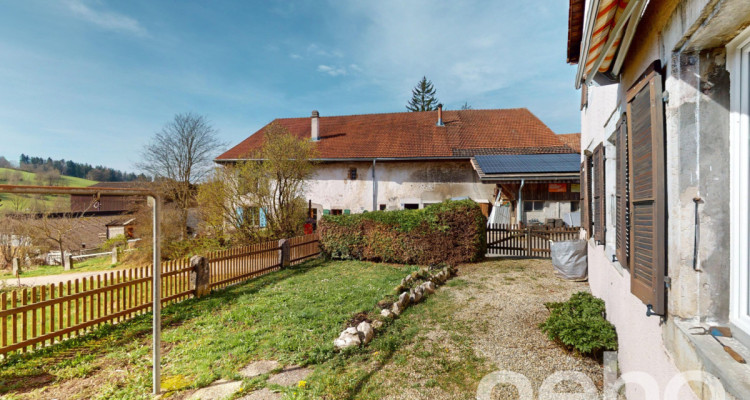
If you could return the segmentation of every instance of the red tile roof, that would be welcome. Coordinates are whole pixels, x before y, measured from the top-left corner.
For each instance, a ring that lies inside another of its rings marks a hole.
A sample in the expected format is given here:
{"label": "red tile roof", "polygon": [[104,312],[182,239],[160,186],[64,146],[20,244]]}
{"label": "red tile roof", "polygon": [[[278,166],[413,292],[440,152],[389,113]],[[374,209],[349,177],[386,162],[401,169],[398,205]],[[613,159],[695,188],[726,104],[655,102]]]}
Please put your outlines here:
{"label": "red tile roof", "polygon": [[[567,153],[572,151],[560,142],[555,134],[541,121],[526,108],[513,109],[443,111],[444,127],[436,126],[437,112],[411,112],[323,117],[319,118],[319,130],[320,140],[316,143],[320,159],[379,158],[469,157],[475,154],[537,153],[544,147],[544,152]],[[262,146],[264,128],[260,130],[218,157],[216,161],[241,160]],[[289,130],[293,134],[301,138],[311,138],[311,118],[281,118],[273,121]]]}
{"label": "red tile roof", "polygon": [[581,133],[571,133],[569,134],[558,134],[557,136],[559,140],[579,154],[581,151]]}

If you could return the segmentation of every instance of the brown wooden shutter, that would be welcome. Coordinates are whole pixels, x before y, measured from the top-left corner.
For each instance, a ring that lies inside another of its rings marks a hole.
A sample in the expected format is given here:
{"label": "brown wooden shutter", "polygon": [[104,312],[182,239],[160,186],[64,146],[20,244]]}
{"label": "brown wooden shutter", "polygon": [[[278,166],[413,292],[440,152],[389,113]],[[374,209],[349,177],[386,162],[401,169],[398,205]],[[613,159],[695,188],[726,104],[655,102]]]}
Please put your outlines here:
{"label": "brown wooden shutter", "polygon": [[601,143],[594,149],[593,156],[594,178],[593,198],[594,238],[598,243],[604,244],[605,240],[606,223],[605,219],[606,217],[605,200],[606,196],[605,179],[605,153],[603,143]]}
{"label": "brown wooden shutter", "polygon": [[591,226],[591,217],[592,213],[591,206],[591,184],[590,186],[591,179],[590,156],[585,156],[584,161],[581,167],[581,197],[580,201],[581,217],[581,224],[586,233],[586,239],[590,238],[592,233]]}
{"label": "brown wooden shutter", "polygon": [[666,294],[664,283],[666,272],[666,196],[664,123],[662,95],[662,79],[658,71],[653,71],[627,92],[627,115],[629,154],[630,228],[630,246],[631,292],[646,304],[651,306],[655,314],[664,315]]}
{"label": "brown wooden shutter", "polygon": [[629,213],[628,168],[627,128],[626,117],[623,116],[617,126],[616,139],[616,149],[617,153],[616,162],[616,229],[615,233],[616,247],[616,255],[621,265],[626,268],[629,268],[628,257],[629,259]]}

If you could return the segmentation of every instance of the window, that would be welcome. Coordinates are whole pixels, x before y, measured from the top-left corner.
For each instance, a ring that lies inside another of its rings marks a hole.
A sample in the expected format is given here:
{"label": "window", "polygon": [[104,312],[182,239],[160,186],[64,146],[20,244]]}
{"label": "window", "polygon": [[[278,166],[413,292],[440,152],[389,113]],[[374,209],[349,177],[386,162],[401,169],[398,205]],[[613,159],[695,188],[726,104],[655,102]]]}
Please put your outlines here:
{"label": "window", "polygon": [[593,166],[594,170],[593,177],[594,183],[592,200],[593,206],[594,240],[600,244],[604,244],[605,240],[606,223],[605,184],[605,157],[604,144],[600,143],[594,150],[593,155]]}
{"label": "window", "polygon": [[576,201],[572,201],[570,205],[570,208],[571,212],[576,212],[580,210],[580,202]]}
{"label": "window", "polygon": [[349,171],[348,175],[349,179],[354,180],[358,179],[357,178],[357,169],[355,168],[350,168]]}
{"label": "window", "polygon": [[383,211],[386,210],[386,204],[380,204],[379,206],[379,210]]}
{"label": "window", "polygon": [[404,209],[410,210],[414,210],[419,209],[419,204],[417,203],[405,203],[404,205]]}
{"label": "window", "polygon": [[341,209],[331,209],[330,212],[331,215],[341,215],[343,214],[343,210]]}
{"label": "window", "polygon": [[748,249],[750,242],[750,199],[749,195],[750,163],[750,149],[747,143],[750,138],[750,71],[750,29],[747,29],[727,46],[727,60],[731,79],[730,98],[730,170],[731,178],[730,182],[731,244],[730,305],[730,321],[745,332],[750,334],[750,261]]}
{"label": "window", "polygon": [[526,212],[543,211],[544,209],[545,202],[543,201],[525,201],[524,203],[523,201],[524,207],[524,211]]}
{"label": "window", "polygon": [[626,97],[627,101],[628,161],[629,177],[628,184],[628,204],[631,223],[629,231],[631,292],[648,306],[651,312],[658,315],[664,315],[666,311],[666,289],[664,284],[666,272],[666,190],[665,157],[663,88],[659,62],[653,64],[644,74],[644,78],[628,90]]}
{"label": "window", "polygon": [[624,114],[617,125],[616,140],[616,171],[615,212],[615,238],[616,256],[621,266],[625,268],[629,268],[629,256],[630,252],[629,247],[629,216],[629,196],[628,183],[629,185],[627,126],[627,120]]}

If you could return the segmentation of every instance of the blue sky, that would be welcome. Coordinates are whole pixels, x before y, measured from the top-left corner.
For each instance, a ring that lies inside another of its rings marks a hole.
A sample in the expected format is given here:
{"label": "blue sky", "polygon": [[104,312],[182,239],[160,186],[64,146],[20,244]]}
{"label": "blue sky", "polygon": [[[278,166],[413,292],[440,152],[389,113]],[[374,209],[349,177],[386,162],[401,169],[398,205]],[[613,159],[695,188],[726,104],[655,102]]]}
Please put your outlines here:
{"label": "blue sky", "polygon": [[205,115],[230,147],[275,118],[309,116],[311,110],[318,109],[322,116],[404,111],[412,88],[424,74],[434,83],[439,100],[452,110],[467,102],[475,109],[527,107],[558,134],[580,131],[579,95],[573,88],[575,69],[565,63],[567,16],[567,2],[543,0],[507,1],[248,1],[142,1],[66,0],[59,2],[27,0],[3,2],[0,18],[0,154],[16,162],[21,153],[103,165],[133,171],[141,148],[175,113],[192,112]]}

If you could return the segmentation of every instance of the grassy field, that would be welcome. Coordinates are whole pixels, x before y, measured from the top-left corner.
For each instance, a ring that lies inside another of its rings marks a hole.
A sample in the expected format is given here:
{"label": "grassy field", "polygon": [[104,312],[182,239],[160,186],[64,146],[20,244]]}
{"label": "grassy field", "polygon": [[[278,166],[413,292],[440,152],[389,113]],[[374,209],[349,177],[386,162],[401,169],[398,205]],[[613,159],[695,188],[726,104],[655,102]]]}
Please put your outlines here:
{"label": "grassy field", "polygon": [[[369,310],[414,268],[355,262],[325,262],[316,260],[273,273],[200,299],[190,300],[165,308],[163,337],[164,345],[163,375],[165,380],[185,382],[183,389],[204,386],[219,378],[238,378],[237,370],[255,359],[276,359],[286,364],[323,364],[337,357],[332,341],[355,312]],[[60,397],[67,398],[150,398],[150,319],[149,314],[113,327],[106,327],[92,334],[29,355],[13,356],[0,364],[0,393],[12,398]]]}
{"label": "grassy field", "polygon": [[[21,278],[22,278],[73,273],[95,271],[102,271],[113,270],[118,267],[121,263],[111,264],[111,256],[103,256],[83,260],[85,261],[74,262],[73,269],[69,271],[65,271],[62,265],[51,265],[33,266],[22,269]],[[0,270],[0,280],[7,279],[16,278],[9,270]]]}
{"label": "grassy field", "polygon": [[[9,178],[12,173],[19,173],[21,178],[17,185],[38,185],[34,174],[30,172],[7,168],[0,168],[0,184],[9,184]],[[67,176],[61,176],[58,185],[60,186],[83,187],[90,186],[98,182],[85,179]],[[7,209],[11,206],[9,204],[15,195],[4,194],[0,193],[0,209]],[[39,199],[42,200],[46,206],[52,206],[55,202],[55,196],[43,196]],[[31,195],[19,195],[29,207],[34,200]]]}

